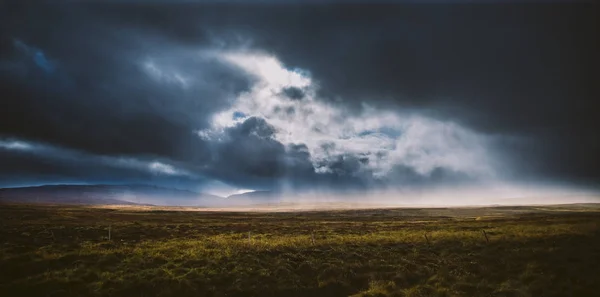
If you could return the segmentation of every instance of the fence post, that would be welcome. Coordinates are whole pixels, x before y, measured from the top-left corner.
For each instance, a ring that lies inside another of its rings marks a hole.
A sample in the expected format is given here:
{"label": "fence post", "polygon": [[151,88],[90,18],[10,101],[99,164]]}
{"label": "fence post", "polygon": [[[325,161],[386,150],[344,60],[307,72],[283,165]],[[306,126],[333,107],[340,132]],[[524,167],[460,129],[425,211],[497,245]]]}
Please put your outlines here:
{"label": "fence post", "polygon": [[482,230],[482,232],[485,238],[487,243],[489,243],[489,239],[485,231],[486,230]]}
{"label": "fence post", "polygon": [[109,223],[108,234],[108,240],[111,241],[111,226]]}

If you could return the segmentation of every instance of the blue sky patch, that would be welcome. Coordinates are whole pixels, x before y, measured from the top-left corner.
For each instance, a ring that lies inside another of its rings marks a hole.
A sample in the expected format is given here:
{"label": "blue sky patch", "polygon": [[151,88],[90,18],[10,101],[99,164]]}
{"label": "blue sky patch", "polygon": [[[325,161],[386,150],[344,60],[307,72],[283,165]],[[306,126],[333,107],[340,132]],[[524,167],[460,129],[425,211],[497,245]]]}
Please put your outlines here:
{"label": "blue sky patch", "polygon": [[243,119],[244,118],[248,116],[242,112],[236,111],[233,114],[233,120]]}
{"label": "blue sky patch", "polygon": [[19,40],[15,40],[14,43],[15,48],[24,53],[27,57],[32,59],[36,66],[45,72],[49,74],[54,73],[56,69],[54,63],[48,60],[46,56],[42,50],[38,48],[30,46]]}

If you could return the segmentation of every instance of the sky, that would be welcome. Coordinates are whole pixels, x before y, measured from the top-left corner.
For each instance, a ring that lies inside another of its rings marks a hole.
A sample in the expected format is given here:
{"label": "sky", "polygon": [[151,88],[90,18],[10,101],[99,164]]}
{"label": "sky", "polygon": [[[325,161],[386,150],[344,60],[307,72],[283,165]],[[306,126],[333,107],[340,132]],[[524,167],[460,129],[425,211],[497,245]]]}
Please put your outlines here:
{"label": "sky", "polygon": [[236,1],[3,1],[0,6],[0,187],[52,184],[150,184],[224,195],[259,190],[295,193],[441,189],[461,187],[482,189],[515,186],[559,186],[597,189],[600,184],[600,139],[598,129],[600,8],[592,2],[490,1],[480,5],[469,1],[430,1],[418,4],[413,1],[259,1],[251,3]]}

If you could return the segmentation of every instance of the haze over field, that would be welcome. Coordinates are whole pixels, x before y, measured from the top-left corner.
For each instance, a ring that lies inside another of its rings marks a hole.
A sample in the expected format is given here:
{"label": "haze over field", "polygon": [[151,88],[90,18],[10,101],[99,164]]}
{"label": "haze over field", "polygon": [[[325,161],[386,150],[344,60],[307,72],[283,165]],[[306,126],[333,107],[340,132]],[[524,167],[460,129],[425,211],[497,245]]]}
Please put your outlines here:
{"label": "haze over field", "polygon": [[[599,201],[600,153],[596,100],[599,96],[597,77],[600,28],[597,3],[546,3],[537,5],[499,1],[484,6],[466,2],[417,4],[406,1],[388,1],[367,5],[361,1],[327,1],[323,2],[265,1],[250,4],[233,1],[114,1],[11,1],[0,6],[0,187],[13,188],[0,191],[0,201],[109,204],[120,203],[213,207],[281,204],[297,207],[319,205],[389,206],[590,203]],[[62,187],[30,188],[42,185],[66,185]]]}

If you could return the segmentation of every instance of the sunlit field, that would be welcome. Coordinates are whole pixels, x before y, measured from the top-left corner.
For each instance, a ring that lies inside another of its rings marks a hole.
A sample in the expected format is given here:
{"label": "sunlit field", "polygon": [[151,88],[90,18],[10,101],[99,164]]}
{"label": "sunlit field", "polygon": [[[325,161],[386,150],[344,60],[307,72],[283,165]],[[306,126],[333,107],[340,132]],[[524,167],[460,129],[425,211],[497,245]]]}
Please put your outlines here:
{"label": "sunlit field", "polygon": [[179,209],[103,208],[50,206],[0,205],[0,295],[5,296],[401,296],[600,296],[600,275],[597,270],[600,259],[600,205],[590,205],[527,207],[337,210],[302,212],[227,212],[183,211]]}

